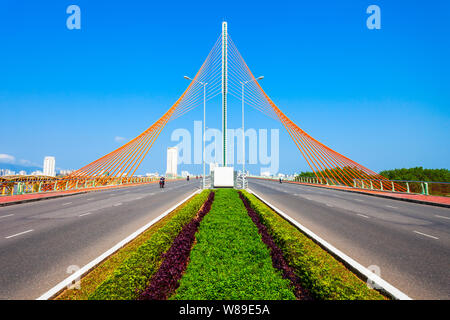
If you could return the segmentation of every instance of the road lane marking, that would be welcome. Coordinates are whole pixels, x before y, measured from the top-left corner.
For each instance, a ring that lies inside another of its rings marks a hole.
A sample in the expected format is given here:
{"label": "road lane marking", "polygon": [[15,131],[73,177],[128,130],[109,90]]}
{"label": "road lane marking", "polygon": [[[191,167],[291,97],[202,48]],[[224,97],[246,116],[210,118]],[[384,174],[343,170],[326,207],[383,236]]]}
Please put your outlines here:
{"label": "road lane marking", "polygon": [[78,216],[80,217],[92,214],[92,212],[88,212],[80,215]]}
{"label": "road lane marking", "polygon": [[5,237],[7,239],[21,235],[27,233],[34,231],[35,230],[32,229],[22,232],[9,236]]}
{"label": "road lane marking", "polygon": [[0,218],[4,218],[7,217],[15,215],[13,214],[7,214],[9,215],[0,216]]}
{"label": "road lane marking", "polygon": [[250,189],[247,191],[253,194],[276,212],[295,226],[304,233],[322,246],[327,251],[332,254],[340,260],[351,266],[353,270],[360,275],[363,279],[370,280],[379,287],[392,298],[402,300],[411,300],[411,298],[402,292],[362,265],[318,236],[294,219],[267,201]]}
{"label": "road lane marking", "polygon": [[195,195],[201,192],[201,190],[197,190],[188,196],[183,200],[179,202],[148,223],[142,227],[137,230],[133,233],[99,256],[65,279],[37,298],[37,300],[47,300],[49,299],[65,288],[74,281],[81,278],[85,274],[108,257],[122,248],[128,243],[144,232],[150,227],[157,222],[166,216],[188,200]]}
{"label": "road lane marking", "polygon": [[398,207],[387,205],[385,206],[387,207],[397,209]]}
{"label": "road lane marking", "polygon": [[119,206],[123,204],[121,203],[117,203],[117,204],[112,205],[114,206]]}
{"label": "road lane marking", "polygon": [[90,199],[85,199],[88,201],[95,199],[93,198],[88,198]]}
{"label": "road lane marking", "polygon": [[423,233],[419,232],[414,230],[413,232],[424,236],[432,238],[438,240],[439,238],[433,236]]}
{"label": "road lane marking", "polygon": [[370,217],[362,214],[357,213],[357,215],[365,218],[369,218]]}
{"label": "road lane marking", "polygon": [[73,202],[70,202],[62,204],[64,206],[71,204]]}
{"label": "road lane marking", "polygon": [[364,202],[364,200],[358,199],[352,199],[355,201]]}
{"label": "road lane marking", "polygon": [[329,207],[334,207],[334,206],[330,204],[325,204]]}
{"label": "road lane marking", "polygon": [[434,215],[437,217],[450,220],[450,217],[441,216],[439,215]]}

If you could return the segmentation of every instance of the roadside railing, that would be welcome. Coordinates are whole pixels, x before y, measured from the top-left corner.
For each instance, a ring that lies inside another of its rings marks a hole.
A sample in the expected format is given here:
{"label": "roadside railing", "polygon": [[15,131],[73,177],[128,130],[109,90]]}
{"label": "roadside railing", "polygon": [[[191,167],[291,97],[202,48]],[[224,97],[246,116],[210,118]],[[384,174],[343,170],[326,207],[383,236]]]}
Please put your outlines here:
{"label": "roadside railing", "polygon": [[238,189],[247,189],[248,185],[248,182],[247,175],[242,173],[243,172],[239,172],[236,177],[235,182],[235,188]]}
{"label": "roadside railing", "polygon": [[45,180],[41,179],[26,179],[26,181],[17,181],[4,179],[3,181],[0,181],[0,196],[7,196],[28,194],[49,192],[78,190],[114,186],[148,183],[158,182],[159,178],[153,177],[125,177],[113,178],[97,177],[95,178],[69,178],[49,179]]}
{"label": "roadside railing", "polygon": [[[390,180],[368,179],[353,179],[353,186],[346,185],[339,181],[334,179],[329,179],[310,177],[298,177],[298,176],[293,179],[283,179],[283,181],[291,181],[303,183],[312,184],[346,187],[351,188],[378,191],[403,193],[412,194],[432,195],[437,196],[450,196],[450,183],[444,182],[417,181],[403,180]],[[279,178],[265,177],[253,176],[251,177],[273,180],[279,180]]]}
{"label": "roadside railing", "polygon": [[[354,187],[356,188],[374,190],[394,192],[398,192],[418,194],[428,195],[445,196],[450,196],[450,183],[442,182],[417,181],[409,180],[385,180],[363,179],[354,179]],[[399,186],[405,191],[398,190]]]}

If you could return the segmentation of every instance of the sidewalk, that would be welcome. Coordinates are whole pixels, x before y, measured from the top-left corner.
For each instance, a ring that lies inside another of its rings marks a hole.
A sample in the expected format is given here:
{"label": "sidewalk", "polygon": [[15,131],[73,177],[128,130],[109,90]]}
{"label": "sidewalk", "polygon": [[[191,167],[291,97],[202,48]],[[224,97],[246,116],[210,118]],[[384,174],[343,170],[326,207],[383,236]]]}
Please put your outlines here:
{"label": "sidewalk", "polygon": [[0,207],[15,204],[34,201],[38,201],[52,198],[56,198],[92,192],[106,190],[106,189],[121,188],[153,183],[158,181],[152,181],[154,182],[138,183],[134,184],[116,185],[105,186],[90,188],[86,188],[75,190],[43,192],[41,193],[33,193],[20,195],[4,196],[0,196]]}

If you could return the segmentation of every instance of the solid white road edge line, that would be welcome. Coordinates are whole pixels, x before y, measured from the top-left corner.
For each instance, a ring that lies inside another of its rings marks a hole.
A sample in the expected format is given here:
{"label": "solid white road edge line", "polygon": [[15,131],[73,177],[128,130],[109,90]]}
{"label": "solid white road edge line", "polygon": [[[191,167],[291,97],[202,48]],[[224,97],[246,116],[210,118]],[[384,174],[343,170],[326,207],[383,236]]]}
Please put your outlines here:
{"label": "solid white road edge line", "polygon": [[145,231],[151,226],[167,215],[189,199],[196,194],[201,192],[201,190],[197,190],[191,194],[187,197],[173,206],[157,217],[114,246],[95,259],[90,262],[74,273],[40,296],[35,300],[47,300],[51,298],[78,279],[81,279],[82,276],[104,260],[124,246]]}
{"label": "solid white road edge line", "polygon": [[438,240],[440,238],[438,238],[434,236],[429,235],[421,232],[417,231],[414,230],[413,232],[424,236]]}
{"label": "solid white road edge line", "polygon": [[369,270],[365,267],[354,260],[341,251],[336,248],[326,241],[315,234],[310,230],[276,207],[271,204],[256,193],[250,189],[246,189],[253,194],[276,212],[295,226],[306,235],[318,243],[330,253],[349,266],[357,273],[364,278],[370,280],[384,293],[398,300],[412,300],[411,298]]}
{"label": "solid white road edge line", "polygon": [[31,229],[29,230],[15,234],[10,236],[6,236],[5,239],[13,238],[14,237],[24,234],[34,231],[35,230]]}
{"label": "solid white road edge line", "polygon": [[78,216],[80,217],[92,214],[92,212],[88,212],[80,215]]}

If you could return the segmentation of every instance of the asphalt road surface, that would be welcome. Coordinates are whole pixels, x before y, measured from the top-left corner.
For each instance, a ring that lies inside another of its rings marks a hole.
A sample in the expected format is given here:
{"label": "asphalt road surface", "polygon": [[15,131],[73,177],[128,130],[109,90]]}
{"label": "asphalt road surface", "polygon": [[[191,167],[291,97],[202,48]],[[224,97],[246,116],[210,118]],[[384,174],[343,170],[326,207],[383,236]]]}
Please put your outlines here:
{"label": "asphalt road surface", "polygon": [[334,190],[265,180],[249,179],[249,188],[275,206],[361,264],[367,267],[374,265],[380,267],[381,277],[414,299],[450,299],[450,209]]}
{"label": "asphalt road surface", "polygon": [[0,207],[0,299],[35,299],[69,276],[66,269],[71,266],[83,266],[189,195],[200,186],[200,181],[192,178],[190,182],[182,181],[166,182],[166,187],[161,190],[157,184],[107,190],[60,198]]}

